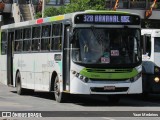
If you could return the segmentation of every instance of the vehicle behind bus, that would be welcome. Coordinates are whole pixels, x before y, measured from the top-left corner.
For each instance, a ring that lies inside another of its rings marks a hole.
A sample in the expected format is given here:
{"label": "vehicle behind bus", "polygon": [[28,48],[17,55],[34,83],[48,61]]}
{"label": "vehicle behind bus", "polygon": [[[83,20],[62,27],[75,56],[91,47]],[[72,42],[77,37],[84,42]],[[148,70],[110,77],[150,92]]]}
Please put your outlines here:
{"label": "vehicle behind bus", "polygon": [[142,58],[142,63],[143,69],[142,67],[143,79],[143,93],[147,94],[150,93],[159,93],[160,91],[160,59],[159,61],[160,55],[160,29],[143,29],[141,30],[143,51]]}

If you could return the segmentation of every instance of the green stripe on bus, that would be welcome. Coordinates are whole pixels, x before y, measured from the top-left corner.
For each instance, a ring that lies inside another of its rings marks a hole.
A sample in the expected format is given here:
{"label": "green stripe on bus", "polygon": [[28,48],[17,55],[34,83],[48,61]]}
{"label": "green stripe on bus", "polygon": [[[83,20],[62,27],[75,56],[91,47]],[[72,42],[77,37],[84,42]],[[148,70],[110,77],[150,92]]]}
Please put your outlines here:
{"label": "green stripe on bus", "polygon": [[[127,70],[126,73],[124,68],[124,72],[115,72],[114,73],[115,69],[105,69],[103,70],[107,72],[102,72],[92,71],[88,71],[87,68],[85,68],[79,72],[81,73],[80,74],[86,77],[96,79],[118,79],[116,80],[121,79],[128,79],[134,77],[138,74],[138,72],[135,68],[133,69],[129,72]],[[111,72],[108,71],[113,71]]]}

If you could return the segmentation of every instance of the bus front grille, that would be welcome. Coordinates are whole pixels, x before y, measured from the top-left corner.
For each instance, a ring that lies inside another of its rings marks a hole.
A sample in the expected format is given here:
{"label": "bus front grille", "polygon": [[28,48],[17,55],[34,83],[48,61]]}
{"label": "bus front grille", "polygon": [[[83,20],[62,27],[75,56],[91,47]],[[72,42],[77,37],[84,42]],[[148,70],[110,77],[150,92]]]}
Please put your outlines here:
{"label": "bus front grille", "polygon": [[123,81],[124,82],[129,80],[129,78],[125,79],[98,79],[90,78],[91,81],[106,81],[111,82],[118,81],[116,82],[120,81]]}
{"label": "bus front grille", "polygon": [[133,69],[96,69],[92,68],[94,69],[90,68],[86,68],[86,71],[89,72],[103,73],[128,73],[132,72]]}
{"label": "bus front grille", "polygon": [[90,88],[92,92],[124,92],[128,91],[128,87],[117,87],[113,90],[106,90],[102,87],[92,87]]}

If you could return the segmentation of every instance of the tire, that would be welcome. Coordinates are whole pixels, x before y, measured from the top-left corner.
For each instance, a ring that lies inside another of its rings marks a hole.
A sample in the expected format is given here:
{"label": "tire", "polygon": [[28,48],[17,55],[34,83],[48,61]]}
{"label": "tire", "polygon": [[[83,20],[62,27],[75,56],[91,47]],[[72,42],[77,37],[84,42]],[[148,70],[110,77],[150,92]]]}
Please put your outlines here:
{"label": "tire", "polygon": [[120,99],[120,96],[118,95],[112,95],[108,96],[108,100],[110,102],[108,103],[115,104],[119,103]]}
{"label": "tire", "polygon": [[65,102],[67,98],[67,94],[62,92],[60,92],[60,83],[57,75],[54,82],[54,92],[55,100],[60,103],[61,103]]}
{"label": "tire", "polygon": [[23,91],[26,91],[22,88],[21,77],[19,71],[16,76],[16,84],[17,94],[22,95],[26,92]]}

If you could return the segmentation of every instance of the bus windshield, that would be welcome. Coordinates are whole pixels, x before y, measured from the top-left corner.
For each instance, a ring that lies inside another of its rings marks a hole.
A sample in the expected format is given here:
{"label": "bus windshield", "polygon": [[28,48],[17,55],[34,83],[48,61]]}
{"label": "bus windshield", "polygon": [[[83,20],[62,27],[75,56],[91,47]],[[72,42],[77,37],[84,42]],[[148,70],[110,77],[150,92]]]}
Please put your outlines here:
{"label": "bus windshield", "polygon": [[74,32],[74,36],[72,42],[72,57],[73,61],[77,63],[90,64],[114,64],[112,65],[119,64],[133,64],[139,62],[141,58],[140,49],[140,29],[123,28],[119,29],[119,28],[114,29],[104,28],[76,28]]}

